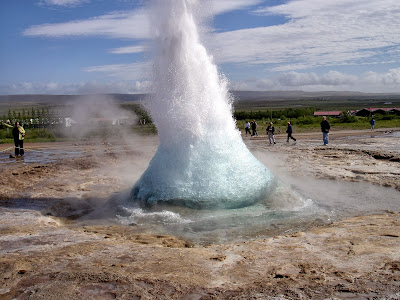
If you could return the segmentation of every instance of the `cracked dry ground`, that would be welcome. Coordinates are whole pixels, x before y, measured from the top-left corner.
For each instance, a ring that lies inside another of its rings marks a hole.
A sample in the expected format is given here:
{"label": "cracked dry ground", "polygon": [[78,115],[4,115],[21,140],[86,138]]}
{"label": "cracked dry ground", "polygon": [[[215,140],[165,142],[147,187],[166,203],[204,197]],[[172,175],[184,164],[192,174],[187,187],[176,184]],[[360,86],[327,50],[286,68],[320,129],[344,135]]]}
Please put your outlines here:
{"label": "cracked dry ground", "polygon": [[[78,226],[73,220],[91,210],[93,202],[129,187],[131,183],[119,174],[137,153],[126,155],[113,155],[112,150],[103,155],[94,155],[89,148],[90,155],[46,164],[11,165],[1,166],[0,216],[0,299],[278,299],[372,299],[400,299],[400,212],[356,217],[300,232],[268,238],[221,245],[198,246],[173,236],[149,234],[128,226],[108,225]],[[365,137],[357,138],[356,142],[336,144],[324,148],[318,145],[317,138],[308,137],[294,145],[279,144],[274,148],[267,148],[261,143],[254,146],[278,155],[287,167],[304,164],[304,169],[299,170],[292,168],[293,172],[302,172],[304,176],[331,178],[348,181],[362,181],[399,188],[398,176],[399,162],[393,159],[396,153],[389,159],[375,158],[364,144]],[[393,154],[383,147],[379,156]],[[307,162],[313,162],[313,167],[306,168]],[[256,142],[265,143],[265,139]]]}

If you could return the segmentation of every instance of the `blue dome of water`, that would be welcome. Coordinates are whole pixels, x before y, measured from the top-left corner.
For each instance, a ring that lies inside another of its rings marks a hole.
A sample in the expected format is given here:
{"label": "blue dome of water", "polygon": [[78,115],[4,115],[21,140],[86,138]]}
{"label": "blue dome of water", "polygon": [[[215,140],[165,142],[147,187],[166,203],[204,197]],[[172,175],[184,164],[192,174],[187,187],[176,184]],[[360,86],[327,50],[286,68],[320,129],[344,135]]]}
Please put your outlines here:
{"label": "blue dome of water", "polygon": [[152,30],[154,35],[152,93],[144,103],[151,115],[152,119],[158,130],[159,146],[147,169],[132,190],[131,196],[133,201],[151,205],[159,202],[196,208],[237,208],[251,205],[267,198],[274,181],[274,176],[266,167],[253,156],[244,143],[232,115],[232,100],[228,92],[226,79],[218,73],[217,67],[213,62],[213,57],[208,54],[199,37],[198,2],[193,0],[156,0],[153,9]]}

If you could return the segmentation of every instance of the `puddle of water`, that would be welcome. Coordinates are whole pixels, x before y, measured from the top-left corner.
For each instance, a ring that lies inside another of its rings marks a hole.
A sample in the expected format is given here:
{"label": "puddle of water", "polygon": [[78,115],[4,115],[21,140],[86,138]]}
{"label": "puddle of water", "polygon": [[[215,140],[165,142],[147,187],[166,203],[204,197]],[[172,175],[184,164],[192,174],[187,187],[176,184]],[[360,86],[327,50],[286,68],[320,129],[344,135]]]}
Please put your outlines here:
{"label": "puddle of water", "polygon": [[[179,236],[196,244],[223,243],[247,240],[257,238],[263,238],[294,231],[303,230],[311,226],[326,224],[338,220],[354,216],[381,213],[385,211],[398,211],[400,207],[398,200],[400,193],[394,189],[372,185],[368,183],[346,182],[340,182],[332,180],[314,179],[308,181],[303,178],[292,178],[289,187],[304,199],[308,199],[303,206],[291,209],[270,208],[260,203],[247,207],[236,209],[214,210],[195,210],[187,208],[160,205],[150,208],[140,208],[127,205],[118,207],[117,218],[121,224],[140,228],[155,234],[169,234]],[[277,199],[277,205],[281,202],[283,208],[286,200],[285,194],[281,194],[282,197]]]}
{"label": "puddle of water", "polygon": [[61,159],[68,159],[80,157],[82,156],[82,151],[69,151],[52,149],[40,150],[41,149],[33,150],[28,149],[23,157],[10,158],[10,153],[13,153],[13,148],[10,152],[0,153],[0,164],[10,164],[17,163],[22,164],[37,163],[44,164],[54,162]]}

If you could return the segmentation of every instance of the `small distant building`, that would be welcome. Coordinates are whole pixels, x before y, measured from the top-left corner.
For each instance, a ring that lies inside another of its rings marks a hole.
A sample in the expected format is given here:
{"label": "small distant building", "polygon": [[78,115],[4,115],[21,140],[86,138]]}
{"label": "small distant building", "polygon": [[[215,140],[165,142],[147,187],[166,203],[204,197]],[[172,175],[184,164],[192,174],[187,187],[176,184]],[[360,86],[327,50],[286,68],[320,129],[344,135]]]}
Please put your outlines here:
{"label": "small distant building", "polygon": [[393,113],[397,115],[400,115],[400,108],[393,108],[392,111],[389,112]]}
{"label": "small distant building", "polygon": [[127,116],[123,116],[116,118],[112,120],[112,124],[115,125],[122,125],[129,124],[129,119],[131,119]]}
{"label": "small distant building", "polygon": [[315,117],[320,116],[327,116],[336,117],[340,117],[340,114],[341,116],[343,112],[341,111],[315,111],[314,114]]}
{"label": "small distant building", "polygon": [[392,109],[390,108],[375,108],[377,109],[372,108],[371,111],[372,114],[384,114],[390,111]]}
{"label": "small distant building", "polygon": [[371,111],[369,109],[365,108],[358,110],[355,112],[356,117],[357,116],[361,116],[366,117],[364,116],[369,116],[371,115]]}
{"label": "small distant building", "polygon": [[65,118],[65,127],[70,127],[74,125],[72,124],[77,124],[77,122],[71,118]]}
{"label": "small distant building", "polygon": [[398,108],[364,108],[355,112],[355,115],[358,116],[369,116],[373,114],[377,114],[394,113],[398,113],[396,112],[400,109]]}
{"label": "small distant building", "polygon": [[113,121],[112,119],[108,118],[100,117],[96,117],[98,118],[90,118],[88,121],[89,124],[93,126],[103,126],[112,125]]}
{"label": "small distant building", "polygon": [[89,119],[89,122],[91,125],[102,126],[117,125],[115,126],[122,125],[129,125],[133,124],[130,117],[126,116],[120,116],[118,117],[113,118],[103,117],[93,118]]}

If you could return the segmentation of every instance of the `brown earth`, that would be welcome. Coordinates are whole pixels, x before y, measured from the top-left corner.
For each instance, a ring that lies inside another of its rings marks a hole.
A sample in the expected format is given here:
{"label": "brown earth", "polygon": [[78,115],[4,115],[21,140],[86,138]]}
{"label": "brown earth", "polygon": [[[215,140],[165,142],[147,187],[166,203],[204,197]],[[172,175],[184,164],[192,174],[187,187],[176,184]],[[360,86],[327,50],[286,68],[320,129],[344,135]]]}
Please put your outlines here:
{"label": "brown earth", "polygon": [[[396,299],[400,298],[400,209],[380,214],[354,217],[301,232],[221,245],[198,246],[175,236],[149,234],[136,227],[111,224],[101,225],[81,225],[73,221],[100,206],[113,195],[130,188],[144,170],[156,150],[156,137],[138,138],[131,145],[122,145],[105,142],[27,144],[26,158],[9,160],[4,152],[0,158],[0,299]],[[284,135],[277,135],[277,145],[269,145],[264,136],[257,138],[244,138],[250,150],[267,153],[292,173],[315,178],[324,178],[350,182],[360,181],[400,190],[400,137],[384,139],[385,134],[392,134],[388,130],[366,131],[332,132],[329,146],[323,147],[320,134],[294,134],[298,143],[286,143]],[[61,151],[79,151],[79,156],[65,158]],[[0,145],[0,151],[11,145]],[[54,150],[61,150],[60,154],[54,154]],[[29,160],[36,155],[37,160]]]}

